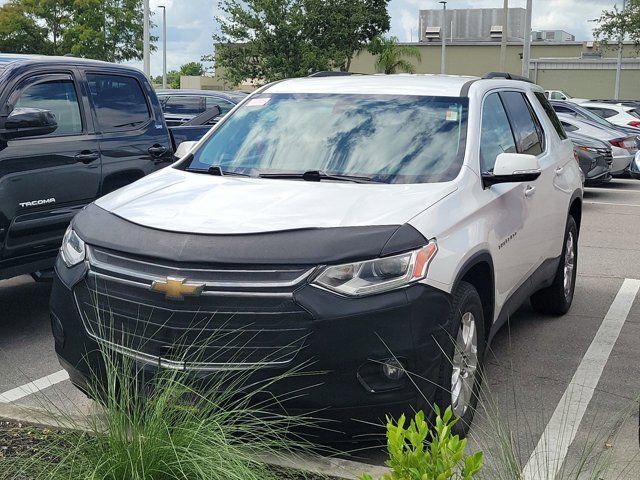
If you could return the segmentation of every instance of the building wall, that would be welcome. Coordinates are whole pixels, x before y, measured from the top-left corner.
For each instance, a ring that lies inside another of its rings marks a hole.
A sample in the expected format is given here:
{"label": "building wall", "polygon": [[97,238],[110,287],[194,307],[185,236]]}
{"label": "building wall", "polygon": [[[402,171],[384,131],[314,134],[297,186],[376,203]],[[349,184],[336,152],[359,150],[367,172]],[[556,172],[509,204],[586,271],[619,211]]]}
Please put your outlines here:
{"label": "building wall", "polygon": [[[545,88],[566,90],[572,96],[591,98],[601,97],[605,98],[613,96],[615,72],[615,61],[602,70],[592,69],[588,70],[538,69],[537,82]],[[500,45],[489,42],[450,44],[446,45],[446,73],[452,74],[482,76],[488,72],[500,70],[499,60],[500,52]],[[582,42],[563,42],[558,44],[549,42],[536,42],[532,44],[531,59],[579,59],[583,53],[590,51]],[[439,73],[441,48],[439,43],[415,44],[419,49],[422,57],[421,62],[412,61],[416,68],[416,73]],[[622,70],[621,85],[621,98],[640,98],[640,68],[626,68]],[[521,75],[521,64],[522,45],[513,43],[507,46],[507,71]],[[352,63],[351,72],[375,73],[375,58],[367,52],[361,52]],[[634,46],[630,44],[624,47],[623,54],[624,58],[636,58],[638,53]],[[616,48],[610,47],[602,50],[603,58],[616,58]],[[529,77],[534,78],[533,68]]]}
{"label": "building wall", "polygon": [[[491,26],[503,25],[503,8],[488,8],[484,9],[446,9],[446,18],[443,22],[443,9],[420,10],[419,14],[420,30],[420,39],[424,41],[424,30],[428,27],[444,27],[447,39],[451,38],[451,25],[453,21],[453,38],[471,40],[490,39]],[[508,38],[524,38],[526,10],[522,8],[509,8],[508,19]]]}

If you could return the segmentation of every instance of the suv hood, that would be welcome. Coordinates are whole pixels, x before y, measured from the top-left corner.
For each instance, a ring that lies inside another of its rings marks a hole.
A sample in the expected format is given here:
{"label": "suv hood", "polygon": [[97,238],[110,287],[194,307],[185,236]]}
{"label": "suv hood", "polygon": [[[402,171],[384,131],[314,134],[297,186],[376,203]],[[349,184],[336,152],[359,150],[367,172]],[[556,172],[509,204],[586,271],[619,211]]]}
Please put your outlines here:
{"label": "suv hood", "polygon": [[293,180],[259,179],[228,176],[224,177],[186,172],[168,167],[95,201],[98,206],[124,219],[142,226],[168,231],[203,234],[236,234],[270,232],[299,229],[403,224],[457,189],[453,182],[426,184],[358,184],[332,181],[312,182]]}

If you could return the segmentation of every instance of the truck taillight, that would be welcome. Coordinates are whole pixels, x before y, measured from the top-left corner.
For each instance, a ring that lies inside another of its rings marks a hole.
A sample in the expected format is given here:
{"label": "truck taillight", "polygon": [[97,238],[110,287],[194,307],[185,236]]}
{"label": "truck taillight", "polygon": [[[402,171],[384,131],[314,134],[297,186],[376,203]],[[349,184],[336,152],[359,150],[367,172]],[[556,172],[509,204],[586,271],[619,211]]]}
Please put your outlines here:
{"label": "truck taillight", "polygon": [[640,127],[640,120],[635,120],[628,122],[628,125],[634,127]]}

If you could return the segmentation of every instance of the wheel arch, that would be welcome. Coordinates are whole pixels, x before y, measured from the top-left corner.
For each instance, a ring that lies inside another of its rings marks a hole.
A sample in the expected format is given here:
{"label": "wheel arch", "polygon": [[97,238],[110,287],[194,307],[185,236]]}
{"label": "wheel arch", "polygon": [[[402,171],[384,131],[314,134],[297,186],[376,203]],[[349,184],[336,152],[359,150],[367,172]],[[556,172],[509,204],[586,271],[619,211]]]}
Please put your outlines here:
{"label": "wheel arch", "polygon": [[576,222],[578,233],[580,232],[581,221],[582,217],[582,195],[578,192],[574,192],[570,204],[569,210],[569,214],[573,217]]}
{"label": "wheel arch", "polygon": [[145,172],[139,169],[130,169],[126,170],[123,170],[109,174],[103,179],[102,184],[101,195],[105,195],[125,186],[138,180],[145,176]]}
{"label": "wheel arch", "polygon": [[455,288],[463,281],[473,285],[478,292],[482,303],[484,317],[485,335],[488,340],[491,329],[495,313],[495,279],[494,266],[491,254],[487,251],[481,251],[476,253],[467,259],[457,274],[453,287]]}

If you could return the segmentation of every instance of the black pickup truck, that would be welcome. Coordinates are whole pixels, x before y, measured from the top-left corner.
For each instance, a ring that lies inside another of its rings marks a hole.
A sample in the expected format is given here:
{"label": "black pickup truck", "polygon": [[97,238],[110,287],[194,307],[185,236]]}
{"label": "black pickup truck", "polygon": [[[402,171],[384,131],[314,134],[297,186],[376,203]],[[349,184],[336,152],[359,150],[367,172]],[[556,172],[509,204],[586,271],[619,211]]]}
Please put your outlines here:
{"label": "black pickup truck", "polygon": [[[97,198],[134,181],[173,162],[176,145],[166,125],[158,98],[142,72],[125,66],[71,57],[53,57],[0,54],[0,279],[22,274],[43,271],[52,267],[64,232],[73,216],[83,207]],[[196,140],[211,127],[204,125],[200,127],[185,127],[180,140]]]}

